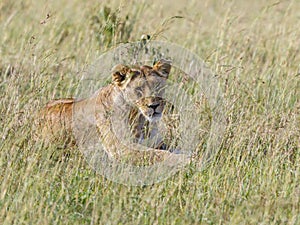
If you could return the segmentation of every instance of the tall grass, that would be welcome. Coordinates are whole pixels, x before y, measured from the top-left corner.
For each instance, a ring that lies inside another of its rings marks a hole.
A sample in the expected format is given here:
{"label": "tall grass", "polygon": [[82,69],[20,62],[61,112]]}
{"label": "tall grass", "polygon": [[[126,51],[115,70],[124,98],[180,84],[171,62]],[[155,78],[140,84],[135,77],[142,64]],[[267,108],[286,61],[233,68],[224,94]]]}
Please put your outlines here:
{"label": "tall grass", "polygon": [[[300,224],[300,86],[299,17],[300,3],[296,1],[218,1],[214,0],[164,3],[157,1],[102,2],[94,1],[17,1],[1,0],[0,5],[0,147],[0,224],[200,224]],[[76,148],[66,150],[55,144],[46,147],[32,139],[34,113],[50,99],[73,96],[75,86],[81,77],[80,72],[106,50],[117,43],[137,40],[143,33],[153,35],[158,40],[175,42],[192,50],[205,60],[219,79],[224,93],[227,124],[226,134],[216,159],[202,171],[195,170],[192,166],[161,183],[144,187],[129,187],[111,182],[95,173],[87,164],[84,158]],[[173,16],[184,17],[166,23]],[[113,14],[105,15],[105,9],[109,9]]]}

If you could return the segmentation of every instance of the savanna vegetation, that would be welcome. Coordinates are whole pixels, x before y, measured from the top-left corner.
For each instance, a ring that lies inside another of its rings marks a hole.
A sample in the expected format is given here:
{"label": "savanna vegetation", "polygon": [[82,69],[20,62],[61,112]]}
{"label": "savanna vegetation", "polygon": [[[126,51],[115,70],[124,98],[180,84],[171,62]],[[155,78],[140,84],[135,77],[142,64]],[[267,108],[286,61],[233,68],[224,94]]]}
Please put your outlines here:
{"label": "savanna vegetation", "polygon": [[[196,0],[188,1],[79,1],[53,0],[49,1],[17,0],[0,0],[0,224],[300,224],[300,29],[300,1],[237,1]],[[152,39],[173,42],[189,49],[201,57],[218,78],[224,94],[224,112],[227,124],[220,150],[212,162],[201,171],[191,165],[165,181],[150,186],[136,187],[115,183],[99,175],[88,165],[83,156],[77,148],[65,149],[57,143],[47,146],[33,139],[33,123],[35,112],[46,104],[50,99],[73,96],[83,70],[106,51],[120,44],[139,40],[142,34],[149,34]]]}

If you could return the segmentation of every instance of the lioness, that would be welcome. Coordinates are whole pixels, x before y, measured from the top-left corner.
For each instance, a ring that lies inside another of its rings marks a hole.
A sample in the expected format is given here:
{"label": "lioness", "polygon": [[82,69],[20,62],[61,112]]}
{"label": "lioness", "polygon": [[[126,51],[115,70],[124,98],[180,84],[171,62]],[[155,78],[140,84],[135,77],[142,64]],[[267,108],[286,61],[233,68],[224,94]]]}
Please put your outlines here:
{"label": "lioness", "polygon": [[[55,100],[48,103],[41,113],[40,127],[43,139],[54,141],[57,137],[74,141],[72,134],[76,128],[76,124],[74,124],[74,113],[82,117],[92,115],[95,122],[100,139],[107,153],[112,159],[129,161],[135,164],[151,164],[162,161],[169,157],[176,157],[172,152],[161,150],[167,148],[159,136],[159,129],[156,125],[156,122],[161,119],[166,102],[163,98],[164,88],[171,69],[171,65],[169,61],[162,59],[152,67],[146,65],[136,68],[130,68],[129,66],[121,65],[115,66],[112,71],[112,83],[102,88],[89,98],[81,100],[76,100],[72,98]],[[134,138],[132,142],[125,142],[113,131],[112,124],[112,114],[124,116],[124,112],[127,112],[125,119],[123,117],[124,124],[131,127]],[[147,135],[150,139],[152,138],[151,146],[147,147],[141,144]],[[145,132],[145,124],[149,129]]]}

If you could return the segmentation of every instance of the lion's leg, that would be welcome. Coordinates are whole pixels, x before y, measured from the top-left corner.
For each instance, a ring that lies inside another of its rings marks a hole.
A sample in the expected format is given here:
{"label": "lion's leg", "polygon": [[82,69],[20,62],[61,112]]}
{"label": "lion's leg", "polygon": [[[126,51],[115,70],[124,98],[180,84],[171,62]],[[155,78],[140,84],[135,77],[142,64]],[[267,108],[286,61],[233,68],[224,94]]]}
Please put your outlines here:
{"label": "lion's leg", "polygon": [[187,155],[181,154],[180,155],[171,153],[172,152],[147,147],[137,143],[124,143],[113,133],[109,122],[101,123],[101,126],[97,126],[100,135],[101,141],[108,155],[113,159],[118,161],[135,165],[151,165],[162,162],[166,161],[175,160],[175,161],[182,160],[186,161],[189,160]]}

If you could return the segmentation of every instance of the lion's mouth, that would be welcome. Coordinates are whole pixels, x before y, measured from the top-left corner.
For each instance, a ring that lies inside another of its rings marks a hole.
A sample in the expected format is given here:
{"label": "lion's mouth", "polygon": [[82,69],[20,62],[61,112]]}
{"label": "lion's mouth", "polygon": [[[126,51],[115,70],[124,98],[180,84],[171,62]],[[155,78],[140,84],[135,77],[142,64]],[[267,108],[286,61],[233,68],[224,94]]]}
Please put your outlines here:
{"label": "lion's mouth", "polygon": [[148,112],[143,112],[142,110],[142,113],[149,122],[155,122],[161,119],[162,115],[162,113],[160,112],[150,112],[152,113]]}
{"label": "lion's mouth", "polygon": [[147,118],[150,122],[155,122],[161,119],[162,115],[163,114],[155,112],[151,115],[148,115]]}
{"label": "lion's mouth", "polygon": [[152,115],[152,117],[156,118],[159,117],[160,118],[161,117],[161,113],[154,112]]}

